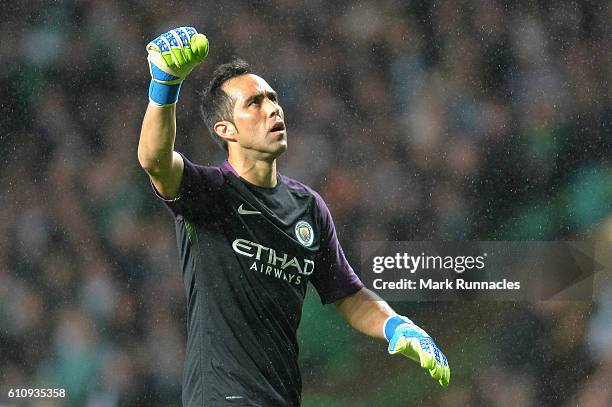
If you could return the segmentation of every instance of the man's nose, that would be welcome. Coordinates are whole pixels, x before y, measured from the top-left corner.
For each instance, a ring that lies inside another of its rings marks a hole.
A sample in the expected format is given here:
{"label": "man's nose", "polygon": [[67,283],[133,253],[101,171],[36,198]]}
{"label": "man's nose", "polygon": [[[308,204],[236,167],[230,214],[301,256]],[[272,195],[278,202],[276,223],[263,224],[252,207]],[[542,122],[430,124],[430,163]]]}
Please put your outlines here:
{"label": "man's nose", "polygon": [[269,108],[269,117],[273,117],[277,115],[280,116],[281,114],[281,108],[279,104],[267,99],[268,102],[270,107]]}

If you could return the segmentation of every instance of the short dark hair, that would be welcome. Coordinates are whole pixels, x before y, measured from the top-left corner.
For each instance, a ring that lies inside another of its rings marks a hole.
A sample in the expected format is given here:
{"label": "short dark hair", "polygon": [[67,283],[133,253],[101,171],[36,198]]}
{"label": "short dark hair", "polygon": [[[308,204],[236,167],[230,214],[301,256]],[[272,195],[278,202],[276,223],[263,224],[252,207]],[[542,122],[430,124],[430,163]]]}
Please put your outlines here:
{"label": "short dark hair", "polygon": [[235,100],[226,93],[222,88],[223,84],[232,78],[251,73],[251,66],[241,58],[235,57],[229,62],[218,66],[213,73],[213,76],[206,88],[201,94],[201,104],[200,108],[203,119],[214,141],[227,152],[228,150],[227,143],[214,131],[214,124],[221,120],[233,121],[233,111]]}

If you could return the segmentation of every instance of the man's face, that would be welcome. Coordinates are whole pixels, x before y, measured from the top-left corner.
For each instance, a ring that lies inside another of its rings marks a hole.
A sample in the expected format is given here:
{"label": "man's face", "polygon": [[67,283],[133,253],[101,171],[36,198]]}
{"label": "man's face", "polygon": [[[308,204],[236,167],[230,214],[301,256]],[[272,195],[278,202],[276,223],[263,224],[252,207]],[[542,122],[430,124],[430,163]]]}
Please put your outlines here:
{"label": "man's face", "polygon": [[263,78],[252,74],[246,74],[229,80],[223,85],[223,89],[235,102],[233,113],[233,120],[236,130],[236,146],[244,150],[250,150],[262,158],[275,158],[287,150],[287,138],[284,120],[284,113],[278,102],[277,94]]}

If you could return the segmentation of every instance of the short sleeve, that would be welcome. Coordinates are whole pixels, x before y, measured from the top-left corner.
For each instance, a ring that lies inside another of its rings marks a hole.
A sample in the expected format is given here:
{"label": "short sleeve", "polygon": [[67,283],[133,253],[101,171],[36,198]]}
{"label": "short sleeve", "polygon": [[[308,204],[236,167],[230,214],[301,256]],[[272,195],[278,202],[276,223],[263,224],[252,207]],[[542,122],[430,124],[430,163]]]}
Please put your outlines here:
{"label": "short sleeve", "polygon": [[151,181],[151,185],[155,194],[170,210],[176,217],[181,216],[188,219],[192,219],[197,216],[199,210],[206,208],[208,203],[212,200],[214,192],[218,190],[223,183],[223,176],[221,170],[217,167],[209,167],[194,164],[181,154],[184,162],[184,168],[178,194],[176,198],[170,200],[163,198]]}
{"label": "short sleeve", "polygon": [[329,304],[335,302],[360,290],[364,285],[351,267],[346,258],[338,240],[334,224],[331,215],[327,206],[320,196],[315,195],[317,206],[321,219],[321,247],[315,263],[316,265],[315,271],[310,280],[313,285],[319,294],[323,304]]}

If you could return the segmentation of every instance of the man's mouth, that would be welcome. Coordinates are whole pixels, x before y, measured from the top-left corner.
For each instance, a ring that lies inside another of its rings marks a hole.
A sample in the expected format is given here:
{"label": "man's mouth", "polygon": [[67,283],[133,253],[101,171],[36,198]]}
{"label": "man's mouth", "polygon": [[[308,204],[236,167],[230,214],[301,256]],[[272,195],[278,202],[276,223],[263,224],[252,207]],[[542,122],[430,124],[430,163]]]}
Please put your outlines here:
{"label": "man's mouth", "polygon": [[277,122],[270,130],[271,134],[273,132],[278,132],[283,131],[285,130],[285,126],[284,122]]}

